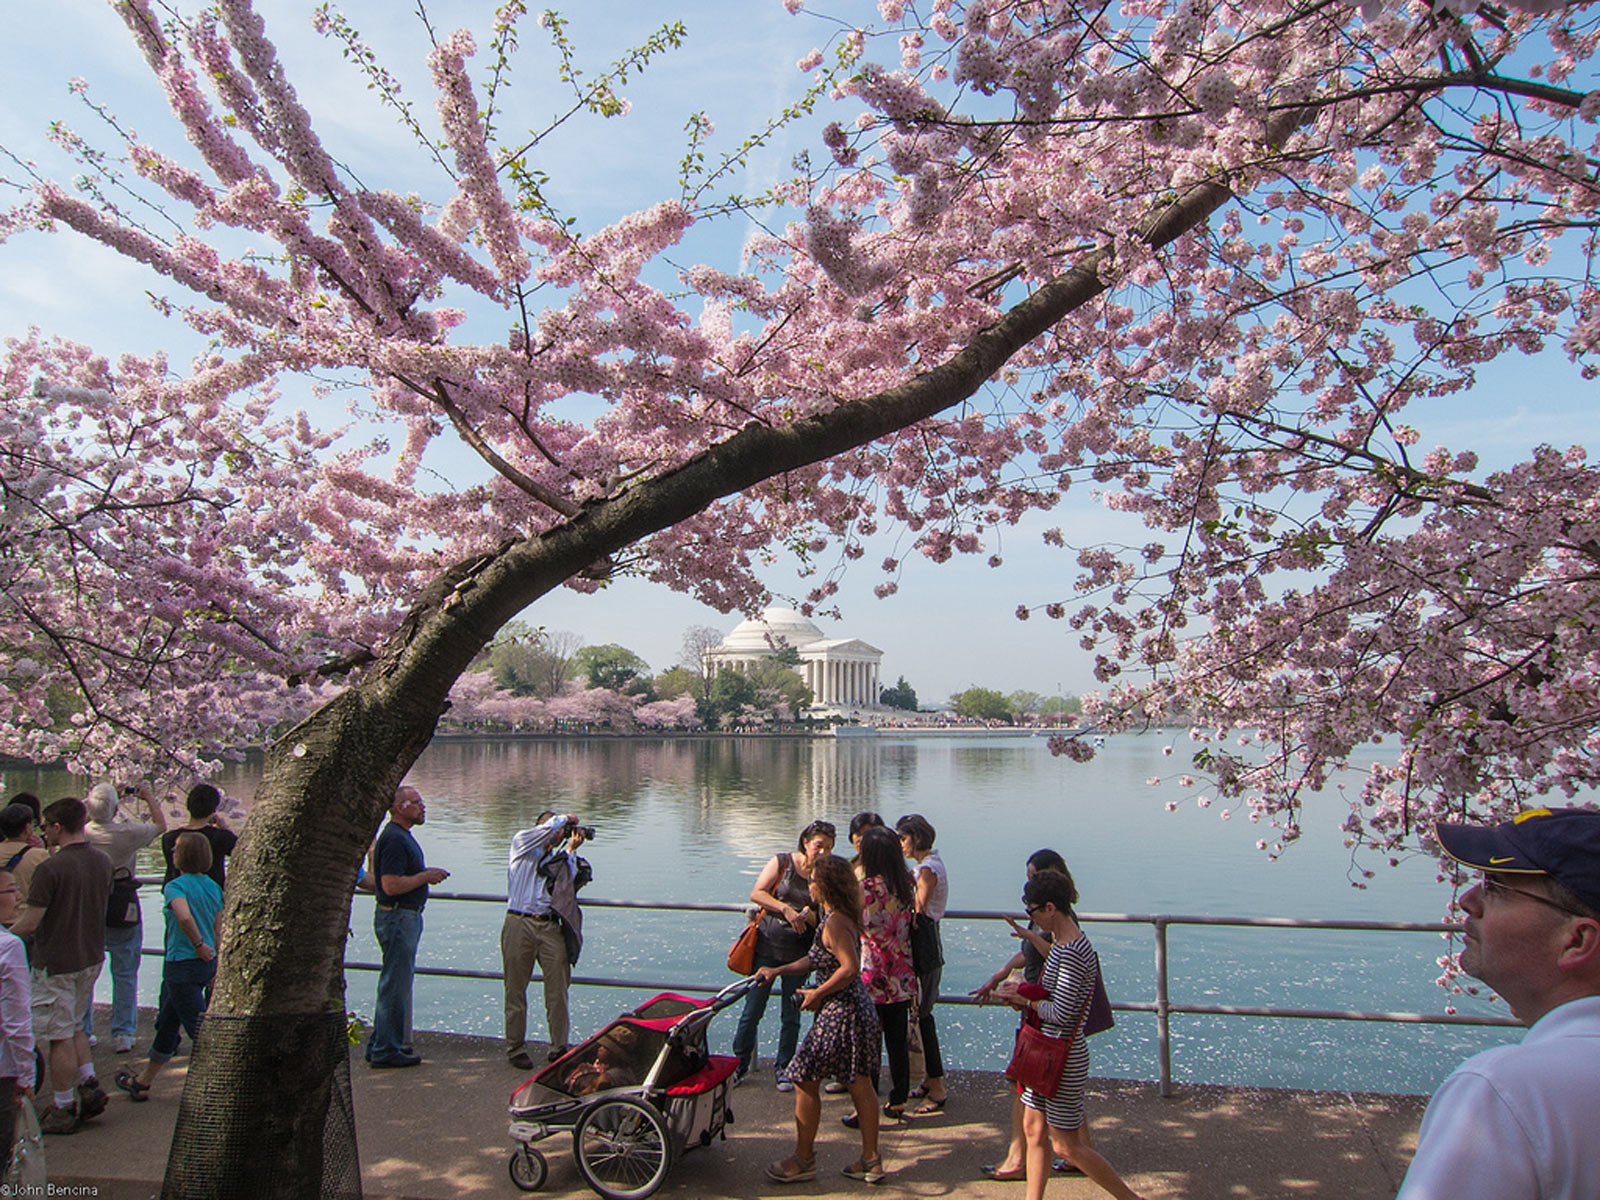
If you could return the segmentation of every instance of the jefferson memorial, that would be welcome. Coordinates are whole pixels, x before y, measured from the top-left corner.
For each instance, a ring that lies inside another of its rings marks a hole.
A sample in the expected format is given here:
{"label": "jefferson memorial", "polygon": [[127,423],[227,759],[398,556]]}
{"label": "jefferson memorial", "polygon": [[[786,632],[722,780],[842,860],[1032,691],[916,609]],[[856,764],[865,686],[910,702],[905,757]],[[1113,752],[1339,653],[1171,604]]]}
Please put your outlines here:
{"label": "jefferson memorial", "polygon": [[743,621],[720,644],[705,653],[708,674],[723,669],[742,670],[789,647],[799,653],[798,672],[814,696],[812,710],[832,709],[878,708],[881,691],[880,667],[883,651],[855,638],[829,639],[808,619],[793,609],[768,608],[759,617]]}

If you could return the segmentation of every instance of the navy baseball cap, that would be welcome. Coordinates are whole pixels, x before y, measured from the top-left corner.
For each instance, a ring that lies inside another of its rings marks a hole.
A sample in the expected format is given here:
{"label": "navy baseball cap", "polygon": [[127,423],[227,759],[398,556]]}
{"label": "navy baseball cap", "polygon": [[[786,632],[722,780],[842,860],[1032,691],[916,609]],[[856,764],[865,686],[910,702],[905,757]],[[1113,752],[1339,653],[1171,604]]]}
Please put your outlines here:
{"label": "navy baseball cap", "polygon": [[1521,812],[1514,820],[1495,825],[1439,823],[1435,834],[1446,854],[1465,865],[1479,870],[1517,874],[1543,874],[1563,886],[1590,907],[1600,911],[1600,811],[1582,808],[1536,809]]}

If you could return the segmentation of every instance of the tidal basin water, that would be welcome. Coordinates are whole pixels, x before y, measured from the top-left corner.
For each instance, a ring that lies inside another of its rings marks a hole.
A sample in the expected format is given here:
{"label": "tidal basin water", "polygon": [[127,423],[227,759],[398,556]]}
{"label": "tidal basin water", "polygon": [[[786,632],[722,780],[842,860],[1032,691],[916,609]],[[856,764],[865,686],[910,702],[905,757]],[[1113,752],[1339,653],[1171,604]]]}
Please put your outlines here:
{"label": "tidal basin water", "polygon": [[[428,801],[428,822],[418,832],[429,862],[453,872],[445,891],[504,893],[508,839],[544,808],[578,814],[600,834],[584,851],[595,869],[589,896],[632,901],[742,903],[760,867],[814,818],[844,826],[861,809],[877,810],[889,821],[919,811],[934,824],[951,880],[951,908],[1019,910],[1024,859],[1043,845],[1062,851],[1078,882],[1083,912],[1438,921],[1450,894],[1431,858],[1379,866],[1364,890],[1339,830],[1345,802],[1337,792],[1309,798],[1302,837],[1274,863],[1254,845],[1277,832],[1198,798],[1176,782],[1189,749],[1184,734],[1113,737],[1090,764],[1053,758],[1039,738],[719,739],[487,739],[436,742],[409,775]],[[1505,1016],[1504,1004],[1440,990],[1437,959],[1452,946],[1441,934],[1176,927],[1169,931],[1171,1000],[1180,1003],[1439,1013],[1452,1002],[1461,1012]],[[1518,1030],[1174,1015],[1173,1057],[1176,1080],[1411,1093],[1429,1092],[1464,1055],[1516,1037]],[[720,984],[731,979],[723,960],[742,919],[734,914],[665,914],[592,908],[578,974]],[[499,905],[435,902],[427,910],[418,964],[498,970]],[[416,1027],[498,1036],[502,1023],[499,981],[418,979]],[[1155,1000],[1154,940],[1150,926],[1088,923],[1113,1000]],[[999,1069],[1016,1025],[1006,1009],[944,1006],[939,1013],[942,1046],[953,1067]],[[999,922],[947,921],[945,993],[974,989],[1011,955],[1015,944]],[[1154,1016],[1119,1012],[1117,1028],[1091,1041],[1094,1073],[1149,1080],[1158,1073]],[[574,988],[573,1033],[583,1035],[644,998],[644,992]],[[370,896],[357,894],[348,960],[377,962]],[[60,774],[7,771],[5,792],[29,786],[50,800],[76,783]],[[377,976],[352,970],[347,987],[350,1010],[370,1015]],[[248,798],[257,777],[247,762],[218,780],[227,792]],[[146,945],[159,946],[158,901],[146,888]],[[159,962],[145,959],[140,1002],[155,1003]],[[530,1036],[543,1036],[538,984],[530,996]],[[763,1023],[763,1056],[773,1052],[776,1010]],[[725,1046],[735,1025],[730,1016],[713,1027],[713,1041]]]}

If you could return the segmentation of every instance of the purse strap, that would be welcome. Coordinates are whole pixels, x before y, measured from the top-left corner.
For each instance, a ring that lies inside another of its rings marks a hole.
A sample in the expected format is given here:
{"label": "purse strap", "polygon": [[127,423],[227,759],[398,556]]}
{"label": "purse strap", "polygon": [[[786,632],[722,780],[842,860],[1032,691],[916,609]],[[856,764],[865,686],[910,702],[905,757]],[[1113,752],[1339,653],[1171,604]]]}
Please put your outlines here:
{"label": "purse strap", "polygon": [[[1094,990],[1091,984],[1088,998],[1082,1008],[1080,1014],[1071,1034],[1067,1038],[1069,1043],[1077,1040],[1086,1021],[1089,1009],[1093,1001]],[[1025,1023],[1030,1022],[1042,1030],[1042,1021],[1031,1004],[1026,1011],[1024,1019]],[[1096,980],[1100,977],[1097,963]]]}

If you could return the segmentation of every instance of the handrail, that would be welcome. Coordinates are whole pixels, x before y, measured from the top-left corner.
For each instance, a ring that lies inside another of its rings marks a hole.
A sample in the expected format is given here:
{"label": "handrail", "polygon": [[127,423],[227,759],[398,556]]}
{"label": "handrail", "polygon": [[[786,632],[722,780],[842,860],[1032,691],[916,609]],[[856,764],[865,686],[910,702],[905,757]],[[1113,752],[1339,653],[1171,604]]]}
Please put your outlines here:
{"label": "handrail", "polygon": [[[1174,926],[1439,933],[1459,931],[1462,926],[1438,922],[1401,922],[1343,919],[1083,912],[1076,915],[1082,924],[1139,924],[1152,926],[1155,946],[1156,995],[1154,1001],[1113,1001],[1114,1011],[1154,1014],[1157,1020],[1160,1095],[1171,1098],[1175,1093],[1171,1062],[1171,1019],[1173,1014],[1494,1027],[1522,1027],[1512,1018],[1476,1016],[1454,1013],[1423,1013],[1175,1003],[1170,1000],[1168,930]],[[584,897],[585,909],[624,909],[675,912],[744,913],[749,904],[613,900]],[[719,988],[699,982],[572,975],[572,985],[700,994],[714,994]],[[502,971],[418,966],[415,974],[442,978],[504,980]],[[429,901],[506,904],[506,894],[430,891]],[[1013,914],[995,910],[948,910],[944,920],[1002,921]],[[967,995],[940,995],[939,1004],[978,1005],[980,1001]],[[382,964],[346,960],[346,970],[379,971]],[[163,951],[146,949],[144,954],[159,957]],[[139,883],[159,881],[142,877]]]}

